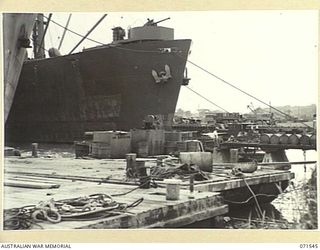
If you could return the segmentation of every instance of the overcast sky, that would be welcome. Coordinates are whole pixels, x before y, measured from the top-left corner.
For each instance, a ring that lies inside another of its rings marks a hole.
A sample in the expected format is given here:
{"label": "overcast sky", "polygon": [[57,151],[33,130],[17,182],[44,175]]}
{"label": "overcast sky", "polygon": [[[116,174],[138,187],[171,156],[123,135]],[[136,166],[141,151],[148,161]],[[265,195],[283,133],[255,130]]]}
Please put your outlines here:
{"label": "overcast sky", "polygon": [[[89,37],[104,43],[109,43],[113,40],[111,28],[118,26],[125,28],[143,25],[148,18],[158,20],[168,17],[172,18],[160,25],[175,28],[175,39],[193,39],[189,60],[203,67],[218,76],[268,103],[276,106],[287,105],[309,105],[317,102],[318,52],[318,11],[285,11],[275,10],[273,11],[223,11],[189,12],[121,12],[111,12]],[[198,92],[230,112],[248,112],[247,105],[252,102],[255,107],[264,107],[264,105],[237,91],[188,63],[187,65],[189,76],[191,80],[189,87]],[[177,108],[194,111],[200,108],[218,109],[186,88],[182,87],[178,101]],[[73,13],[69,28],[84,35],[95,24],[104,13]],[[46,48],[58,47],[63,30],[51,22],[46,40]],[[67,33],[61,50],[62,54],[69,52],[81,38],[68,32]],[[69,13],[53,13],[52,19],[65,25]],[[80,52],[84,47],[88,48],[98,45],[86,40],[78,49]]]}

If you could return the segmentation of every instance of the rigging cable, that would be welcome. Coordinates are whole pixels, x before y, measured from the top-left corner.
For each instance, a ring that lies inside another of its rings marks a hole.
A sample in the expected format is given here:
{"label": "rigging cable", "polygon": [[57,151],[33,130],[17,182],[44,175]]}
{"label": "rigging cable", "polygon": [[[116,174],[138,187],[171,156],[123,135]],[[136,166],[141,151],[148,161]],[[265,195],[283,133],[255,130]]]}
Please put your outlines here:
{"label": "rigging cable", "polygon": [[[51,22],[64,29],[76,35],[101,45],[106,45],[106,44],[90,38],[86,37],[85,36],[70,29],[51,19]],[[118,47],[117,45],[109,44],[108,44],[110,47],[115,48],[121,50],[125,50],[134,52],[147,53],[161,53],[161,51],[159,50],[146,50],[134,49]],[[44,16],[44,17],[48,19],[48,17]]]}
{"label": "rigging cable", "polygon": [[70,54],[86,39],[95,29],[104,19],[107,15],[108,14],[104,14],[94,25],[87,33],[77,44],[69,53]]}
{"label": "rigging cable", "polygon": [[[74,31],[68,28],[66,28],[66,30],[67,30],[72,33],[81,37],[84,38],[85,36]],[[95,40],[88,37],[85,38],[88,40],[94,42],[101,45],[105,45],[105,43],[101,43],[101,42]],[[57,22],[51,19],[51,22],[59,26],[64,29],[65,29],[65,28],[66,27]],[[44,16],[47,20],[49,18],[45,16]]]}
{"label": "rigging cable", "polygon": [[[217,79],[233,88],[254,99],[263,104],[283,115],[290,118],[295,119],[294,117],[274,107],[262,100],[243,90],[237,87],[233,84],[227,81],[213,73],[209,71],[197,64],[189,60],[186,61],[198,68]],[[124,48],[122,48],[115,46],[112,47],[119,49],[129,50],[137,52],[158,52],[159,54],[159,51],[153,51],[139,50]],[[194,92],[214,105],[218,107],[227,112],[226,110],[220,107],[198,93],[197,93],[189,88],[188,89]],[[67,28],[65,29],[83,38],[85,36],[78,33]],[[85,39],[92,41],[101,45],[105,45],[105,44],[87,37]],[[58,23],[53,20],[50,21],[64,29],[66,28],[62,25]],[[313,127],[303,122],[299,122],[299,123],[304,125],[307,127],[314,129]],[[45,16],[44,16],[47,20],[49,18]]]}
{"label": "rigging cable", "polygon": [[72,14],[69,14],[69,16],[66,24],[61,38],[60,41],[58,48],[59,51],[61,47],[66,33],[68,27],[71,19]]}
{"label": "rigging cable", "polygon": [[215,106],[228,113],[229,113],[227,110],[214,103],[210,100],[205,97],[199,93],[187,86],[184,86],[191,91],[207,101]]}
{"label": "rigging cable", "polygon": [[[292,118],[295,119],[293,116],[289,115],[282,111],[274,107],[260,99],[245,91],[237,87],[229,82],[218,76],[209,71],[195,63],[189,60],[187,60],[189,63],[205,72],[219,80],[233,88],[254,99],[267,106],[275,110],[286,117]],[[298,122],[308,127],[313,129],[313,127],[303,122]]]}

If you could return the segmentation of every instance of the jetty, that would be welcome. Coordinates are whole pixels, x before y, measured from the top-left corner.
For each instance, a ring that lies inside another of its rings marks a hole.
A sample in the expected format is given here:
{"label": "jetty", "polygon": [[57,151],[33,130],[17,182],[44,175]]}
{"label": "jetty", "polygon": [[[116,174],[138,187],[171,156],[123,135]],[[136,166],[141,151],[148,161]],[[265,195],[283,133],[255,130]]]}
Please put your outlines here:
{"label": "jetty", "polygon": [[276,151],[290,149],[312,150],[316,150],[316,145],[305,145],[301,144],[297,145],[289,144],[273,144],[249,142],[224,142],[220,145],[222,149],[238,148],[249,147],[256,148],[260,148],[266,151]]}
{"label": "jetty", "polygon": [[[47,17],[41,13],[6,13],[4,17],[4,113],[5,121],[3,230],[146,228],[203,228],[205,223],[211,228],[217,227],[232,210],[244,206],[255,207],[258,215],[264,220],[265,214],[260,207],[260,203],[270,203],[286,190],[294,176],[290,166],[296,164],[303,165],[306,173],[306,164],[315,164],[317,161],[307,161],[306,150],[316,150],[316,114],[313,115],[312,126],[304,123],[305,127],[281,126],[275,122],[279,115],[283,116],[285,121],[303,122],[258,98],[188,59],[190,52],[191,38],[175,39],[174,28],[156,25],[171,18],[155,21],[149,18],[143,26],[130,27],[127,31],[119,26],[112,28],[112,41],[94,41],[88,37],[108,14],[103,14],[85,35],[68,29],[71,13],[65,25],[58,23],[51,12]],[[189,82],[187,63],[270,108],[268,115],[262,113],[251,104],[247,106],[253,113],[244,115],[237,112],[230,113],[188,86]],[[214,112],[204,109],[194,116],[191,112],[178,112],[184,116],[178,117],[176,110],[181,85],[225,112]],[[54,24],[64,29],[59,47],[45,48],[45,37]],[[63,55],[59,51],[67,31],[78,35],[80,40],[68,54]],[[286,149],[298,149],[303,151],[304,161],[290,162],[286,155]],[[79,45],[88,38],[99,46],[78,50]],[[33,48],[33,55],[27,56],[26,48]],[[72,149],[72,155],[63,148],[65,144]],[[311,118],[304,114],[307,122]],[[28,149],[23,148],[27,143]]]}
{"label": "jetty", "polygon": [[[272,201],[286,188],[289,182],[295,175],[288,170],[275,170],[269,166],[260,168],[252,173],[244,173],[240,175],[234,175],[231,168],[225,164],[214,164],[212,172],[202,172],[207,179],[202,180],[192,179],[189,175],[175,177],[180,179],[180,194],[177,200],[167,200],[167,184],[163,178],[154,178],[151,182],[149,188],[142,188],[138,179],[128,178],[126,173],[127,163],[125,159],[119,159],[67,158],[33,157],[5,157],[4,191],[5,195],[4,206],[5,222],[15,217],[14,211],[23,211],[28,208],[40,207],[44,204],[52,204],[74,199],[82,199],[97,195],[104,195],[120,206],[113,210],[109,206],[99,211],[84,211],[73,218],[64,218],[60,221],[54,223],[40,218],[36,223],[29,223],[26,229],[76,229],[95,228],[99,229],[110,228],[169,228],[186,227],[207,220],[214,224],[216,219],[227,213],[234,205],[254,203],[256,198],[260,202]],[[137,158],[137,161],[143,161],[148,170],[157,165],[157,158]]]}

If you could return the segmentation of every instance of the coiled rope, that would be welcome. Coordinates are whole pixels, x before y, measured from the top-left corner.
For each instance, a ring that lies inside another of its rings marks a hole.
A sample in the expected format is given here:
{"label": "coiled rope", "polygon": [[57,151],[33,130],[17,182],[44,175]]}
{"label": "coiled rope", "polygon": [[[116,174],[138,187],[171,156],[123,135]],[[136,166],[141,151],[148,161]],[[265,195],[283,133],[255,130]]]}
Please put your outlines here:
{"label": "coiled rope", "polygon": [[36,226],[42,229],[43,227],[37,223],[45,221],[53,223],[58,223],[62,221],[73,220],[93,220],[100,219],[115,215],[128,213],[127,209],[135,207],[143,202],[143,198],[138,199],[130,204],[115,202],[110,195],[98,193],[100,194],[93,194],[85,197],[81,197],[56,201],[52,199],[49,201],[41,202],[37,205],[26,206],[19,208],[8,209],[4,211],[4,230],[23,230],[30,229]]}

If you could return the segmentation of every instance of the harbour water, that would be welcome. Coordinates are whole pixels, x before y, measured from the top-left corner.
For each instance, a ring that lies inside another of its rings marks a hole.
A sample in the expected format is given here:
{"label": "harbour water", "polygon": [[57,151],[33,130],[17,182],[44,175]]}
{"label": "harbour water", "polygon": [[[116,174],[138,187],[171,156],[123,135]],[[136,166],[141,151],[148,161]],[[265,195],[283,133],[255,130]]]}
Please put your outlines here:
{"label": "harbour water", "polygon": [[[317,212],[316,189],[311,191],[309,184],[313,172],[316,167],[316,164],[308,164],[305,169],[303,165],[292,165],[291,171],[295,174],[295,178],[292,179],[287,189],[275,199],[271,204],[260,204],[264,216],[260,216],[256,208],[249,208],[240,209],[231,213],[226,216],[226,228],[239,228],[246,229],[250,228],[279,229],[316,229]],[[289,161],[313,161],[317,160],[317,152],[313,150],[306,151],[306,157],[305,159],[302,150],[285,150]]]}
{"label": "harbour water", "polygon": [[[312,173],[317,166],[316,164],[310,164],[305,167],[302,165],[293,165],[292,170],[295,174],[295,179],[291,183],[286,193],[280,196],[275,200],[272,203],[275,207],[289,223],[298,224],[304,220],[304,216],[310,212],[308,206],[310,201],[307,199],[310,199],[309,195],[312,190],[306,190],[304,189],[308,184],[312,177]],[[304,161],[303,151],[301,150],[287,150],[287,154],[289,161]],[[317,160],[317,153],[315,150],[306,151],[306,160]],[[297,225],[299,229],[299,225]]]}

